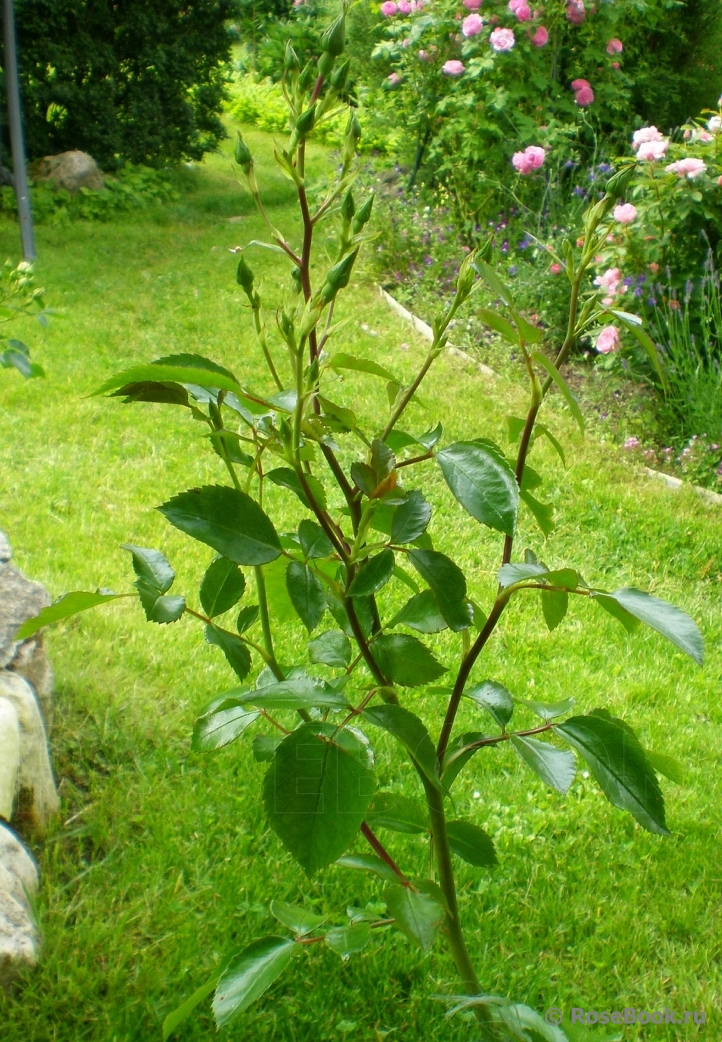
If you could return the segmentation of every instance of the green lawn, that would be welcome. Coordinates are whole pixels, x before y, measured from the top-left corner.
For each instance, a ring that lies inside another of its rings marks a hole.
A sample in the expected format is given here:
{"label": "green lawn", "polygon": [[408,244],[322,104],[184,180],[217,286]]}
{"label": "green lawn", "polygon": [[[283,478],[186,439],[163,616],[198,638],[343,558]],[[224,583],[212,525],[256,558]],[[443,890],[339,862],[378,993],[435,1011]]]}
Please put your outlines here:
{"label": "green lawn", "polygon": [[[532,458],[558,508],[558,526],[546,543],[524,518],[518,546],[533,546],[549,564],[569,563],[601,586],[635,584],[679,604],[697,618],[707,641],[707,661],[702,670],[649,630],[630,637],[611,618],[583,604],[550,636],[535,601],[520,602],[509,610],[475,673],[549,702],[573,695],[583,711],[602,705],[627,718],[648,747],[676,755],[686,766],[684,787],[663,780],[672,838],[653,837],[611,806],[581,772],[566,798],[549,791],[502,747],[477,756],[457,785],[457,810],[492,832],[502,862],[496,871],[462,868],[462,909],[480,978],[487,989],[544,1008],[706,1010],[708,1038],[717,1038],[720,1001],[720,730],[722,514],[689,492],[677,495],[637,474],[610,446],[581,437],[555,397],[546,419],[567,447],[568,469],[543,445]],[[159,1039],[162,1018],[250,938],[275,931],[266,908],[271,897],[307,902],[343,922],[346,906],[379,899],[374,879],[331,868],[308,881],[264,823],[258,796],[263,767],[240,742],[211,757],[190,753],[189,738],[196,712],[234,680],[219,656],[186,621],[166,629],[146,624],[136,603],[121,602],[51,631],[46,638],[57,676],[56,725],[52,740],[63,810],[43,843],[32,840],[44,877],[37,908],[45,945],[43,961],[0,1006],[2,1042],[138,1042]],[[47,288],[47,303],[64,311],[46,333],[23,331],[48,379],[25,384],[15,373],[0,373],[0,525],[12,540],[18,565],[57,595],[70,589],[130,589],[130,563],[122,542],[162,548],[177,569],[177,590],[192,595],[211,555],[170,528],[153,507],[183,488],[225,479],[221,462],[201,441],[199,426],[176,411],[84,396],[129,363],[179,351],[200,351],[265,387],[228,247],[267,235],[233,177],[229,159],[216,157],[187,177],[191,187],[173,207],[110,223],[38,228],[38,281]],[[340,1038],[434,1042],[472,1037],[464,1021],[443,1022],[443,1007],[429,996],[456,991],[453,966],[439,951],[423,957],[400,934],[386,933],[346,965],[326,949],[303,957],[269,994],[224,1032],[227,1039],[301,1042]],[[524,408],[518,373],[493,381],[459,358],[444,355],[433,369],[412,423],[420,429],[446,416],[448,437],[504,437],[506,415]],[[345,298],[343,349],[370,354],[406,376],[419,364],[425,346],[386,309],[370,283],[353,289]],[[419,473],[426,495],[438,504],[432,523],[435,544],[466,566],[475,599],[488,604],[500,542],[455,507],[432,464]],[[337,394],[369,419],[378,416],[386,391],[373,378],[354,373]],[[404,761],[379,741],[379,780],[412,793],[415,784]],[[276,224],[292,226],[292,185],[275,174],[267,198]],[[288,664],[306,659],[301,623],[286,618],[278,656]],[[699,1028],[625,1027],[623,1039],[691,1040]],[[424,852],[418,840],[389,834],[394,857],[421,872]],[[258,251],[252,259],[271,300],[282,301],[273,254]],[[178,1033],[187,1042],[207,1038],[213,1030],[207,1004]],[[439,724],[436,696],[412,693],[407,700],[436,734]],[[3,254],[17,256],[17,228],[6,220],[0,227]],[[276,489],[272,504],[289,518],[297,514],[286,492]],[[451,645],[445,636],[433,639],[439,657],[451,666]],[[251,133],[251,144],[269,159],[270,138]],[[467,709],[462,724],[478,724]]]}

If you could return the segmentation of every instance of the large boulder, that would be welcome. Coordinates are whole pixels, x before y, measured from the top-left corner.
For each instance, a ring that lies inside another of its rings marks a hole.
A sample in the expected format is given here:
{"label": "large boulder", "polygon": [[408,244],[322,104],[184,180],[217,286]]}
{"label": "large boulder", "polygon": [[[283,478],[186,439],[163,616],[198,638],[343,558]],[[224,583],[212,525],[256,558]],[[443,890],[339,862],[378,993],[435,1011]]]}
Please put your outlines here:
{"label": "large boulder", "polygon": [[30,901],[38,890],[38,875],[35,863],[20,841],[8,827],[0,822],[0,988],[7,988],[20,969],[35,966],[37,959],[39,939],[31,911]]}
{"label": "large boulder", "polygon": [[94,159],[86,153],[78,150],[72,150],[53,156],[46,157],[39,162],[36,175],[39,179],[53,182],[57,188],[65,189],[72,194],[76,193],[82,188],[97,190],[103,189],[105,185],[103,175]]}

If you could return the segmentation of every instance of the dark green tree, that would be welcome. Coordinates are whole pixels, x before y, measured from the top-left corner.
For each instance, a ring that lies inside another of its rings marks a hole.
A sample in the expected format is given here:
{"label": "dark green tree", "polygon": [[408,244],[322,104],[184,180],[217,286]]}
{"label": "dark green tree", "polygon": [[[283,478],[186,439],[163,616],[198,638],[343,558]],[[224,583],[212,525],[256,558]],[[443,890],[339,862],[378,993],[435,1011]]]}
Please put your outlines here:
{"label": "dark green tree", "polygon": [[230,39],[225,22],[237,12],[236,0],[17,0],[18,37],[28,152],[31,159],[76,148],[89,152],[104,169],[114,169],[125,160],[153,165],[184,159],[198,159],[225,135],[219,116],[224,93],[225,65],[230,57]]}

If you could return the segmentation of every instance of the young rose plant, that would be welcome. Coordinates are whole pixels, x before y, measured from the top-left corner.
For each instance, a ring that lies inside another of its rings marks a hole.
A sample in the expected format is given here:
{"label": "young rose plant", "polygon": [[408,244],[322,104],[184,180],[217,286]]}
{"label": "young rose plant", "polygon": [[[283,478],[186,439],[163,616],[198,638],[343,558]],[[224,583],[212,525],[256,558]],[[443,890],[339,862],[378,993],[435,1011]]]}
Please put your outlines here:
{"label": "young rose plant", "polygon": [[[15,266],[8,260],[0,272],[0,322],[14,322],[23,317],[35,317],[43,326],[47,324],[47,317],[50,312],[45,308],[43,300],[44,290],[35,286],[33,268],[29,262],[23,260]],[[26,378],[37,378],[45,375],[41,366],[31,361],[29,348],[24,342],[16,338],[8,338],[0,341],[6,346],[0,352],[0,366],[7,369],[13,368]]]}
{"label": "young rose plant", "polygon": [[[554,705],[518,698],[483,668],[483,652],[511,603],[537,599],[549,631],[559,626],[572,606],[601,610],[630,630],[644,622],[700,663],[704,652],[698,628],[685,612],[634,587],[601,590],[587,584],[573,563],[548,565],[534,551],[515,546],[519,513],[528,510],[545,536],[554,525],[552,505],[537,498],[544,478],[527,463],[536,443],[545,438],[564,460],[564,448],[540,415],[551,388],[560,391],[581,427],[582,415],[559,370],[576,338],[611,314],[596,291],[583,295],[605,218],[624,193],[628,170],[611,179],[604,198],[587,211],[582,247],[565,244],[563,264],[571,287],[567,335],[551,358],[540,349],[540,331],[521,316],[489,261],[489,247],[465,257],[453,298],[434,322],[434,340],[413,379],[406,383],[379,361],[347,353],[335,311],[369,233],[373,196],[357,198],[353,191],[360,126],[351,110],[340,163],[325,195],[310,206],[306,146],[321,121],[336,113],[349,67],[343,59],[345,12],[327,29],[319,62],[301,67],[289,47],[284,85],[293,130],[275,160],[295,185],[302,230],[298,238],[268,224],[271,249],[285,256],[289,292],[271,330],[260,289],[243,250],[236,277],[247,299],[267,374],[266,387],[251,387],[234,372],[199,354],[171,355],[117,374],[98,391],[129,403],[158,402],[186,411],[205,431],[226,480],[181,491],[158,508],[171,525],[214,552],[195,598],[173,592],[174,570],[161,551],[129,545],[138,597],[149,622],[195,621],[226,661],[235,680],[208,705],[194,728],[193,747],[209,752],[250,735],[254,757],[267,765],[261,793],[267,820],[287,851],[307,873],[363,871],[378,877],[379,901],[373,909],[323,910],[270,901],[278,929],[250,942],[164,1021],[164,1039],[211,993],[216,1024],[229,1024],[281,975],[325,945],[346,960],[398,930],[423,951],[445,946],[458,968],[459,994],[447,996],[451,1013],[472,1012],[481,1038],[561,1042],[568,1036],[524,1004],[492,995],[478,977],[465,938],[456,882],[458,859],[486,871],[498,861],[491,836],[454,812],[453,788],[472,758],[505,743],[529,769],[562,794],[569,789],[581,757],[611,803],[655,834],[668,835],[658,774],[674,770],[668,758],[645,750],[629,725],[602,707],[575,713],[572,697]],[[508,419],[515,456],[475,431],[449,442],[441,422],[419,432],[406,413],[447,341],[449,323],[482,283],[499,300],[499,309],[481,309],[481,318],[523,357],[530,386],[527,415]],[[460,566],[428,533],[434,508],[424,478],[428,465],[438,467],[452,501],[501,543],[493,598],[480,607]],[[278,627],[269,608],[265,576],[283,560],[288,595],[310,638],[291,662],[278,660]],[[382,383],[375,423],[364,431],[355,412],[335,400],[338,374],[377,377]],[[416,798],[378,787],[376,762],[390,738],[415,775]],[[18,636],[116,595],[74,592],[25,625]],[[297,520],[282,530],[267,509],[269,482],[288,491]],[[263,218],[265,214],[252,154],[239,136],[235,159]],[[414,833],[427,840],[426,856],[401,864],[392,847],[395,833]],[[438,660],[431,635],[444,632],[458,642],[457,668]],[[315,245],[323,222],[336,226],[337,253],[329,267]],[[468,731],[456,723],[461,703],[479,713],[479,725]],[[535,726],[512,726],[517,705],[538,717]],[[419,702],[418,691],[434,690],[434,701]],[[404,587],[412,592],[400,609],[396,595]]]}

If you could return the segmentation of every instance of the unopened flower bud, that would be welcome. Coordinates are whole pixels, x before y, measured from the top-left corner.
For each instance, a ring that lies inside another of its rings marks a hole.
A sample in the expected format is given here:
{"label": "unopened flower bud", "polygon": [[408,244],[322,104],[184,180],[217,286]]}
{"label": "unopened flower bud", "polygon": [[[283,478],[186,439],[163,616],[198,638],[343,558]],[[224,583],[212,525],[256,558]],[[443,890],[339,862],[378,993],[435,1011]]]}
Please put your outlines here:
{"label": "unopened flower bud", "polygon": [[473,253],[465,257],[460,267],[459,274],[457,280],[457,299],[460,304],[468,297],[474,285],[476,272],[472,266],[474,255]]}
{"label": "unopened flower bud", "polygon": [[341,206],[341,214],[344,221],[349,222],[353,219],[356,209],[355,203],[351,189],[349,189],[344,196]]}
{"label": "unopened flower bud", "polygon": [[311,131],[315,123],[316,113],[316,102],[301,114],[296,121],[295,127],[295,131],[299,138],[305,138]]}
{"label": "unopened flower bud", "polygon": [[240,132],[238,132],[235,150],[235,159],[238,164],[246,175],[249,175],[253,162],[252,155],[248,147],[245,143]]}
{"label": "unopened flower bud", "polygon": [[475,251],[474,260],[488,262],[491,260],[493,249],[493,239],[490,237]]}
{"label": "unopened flower bud", "polygon": [[321,290],[320,296],[324,303],[329,303],[336,295],[339,291],[348,285],[353,267],[358,253],[358,248],[348,255],[331,268],[326,277],[325,283]]}
{"label": "unopened flower bud", "polygon": [[363,228],[370,218],[374,200],[373,192],[358,209],[353,220],[352,229],[354,234],[358,234]]}
{"label": "unopened flower bud", "polygon": [[250,299],[252,295],[253,289],[254,276],[252,271],[247,264],[242,255],[239,260],[236,275],[236,280]]}
{"label": "unopened flower bud", "polygon": [[321,42],[322,49],[330,54],[334,57],[338,57],[343,53],[345,45],[345,12],[342,12],[326,30],[322,37]]}
{"label": "unopened flower bud", "polygon": [[308,89],[314,81],[316,77],[316,70],[313,62],[309,61],[300,73],[298,84],[301,91],[304,91]]}
{"label": "unopened flower bud", "polygon": [[350,68],[350,59],[346,59],[333,73],[330,80],[332,87],[339,93],[343,92],[347,81]]}
{"label": "unopened flower bud", "polygon": [[317,67],[319,74],[324,77],[330,76],[335,63],[335,56],[326,51],[324,51],[318,60]]}
{"label": "unopened flower bud", "polygon": [[606,188],[607,193],[615,199],[623,198],[626,194],[635,171],[635,164],[630,164],[617,172],[611,177],[607,183]]}
{"label": "unopened flower bud", "polygon": [[289,72],[298,71],[300,70],[300,62],[297,54],[294,49],[290,40],[287,40],[284,58],[284,69]]}

